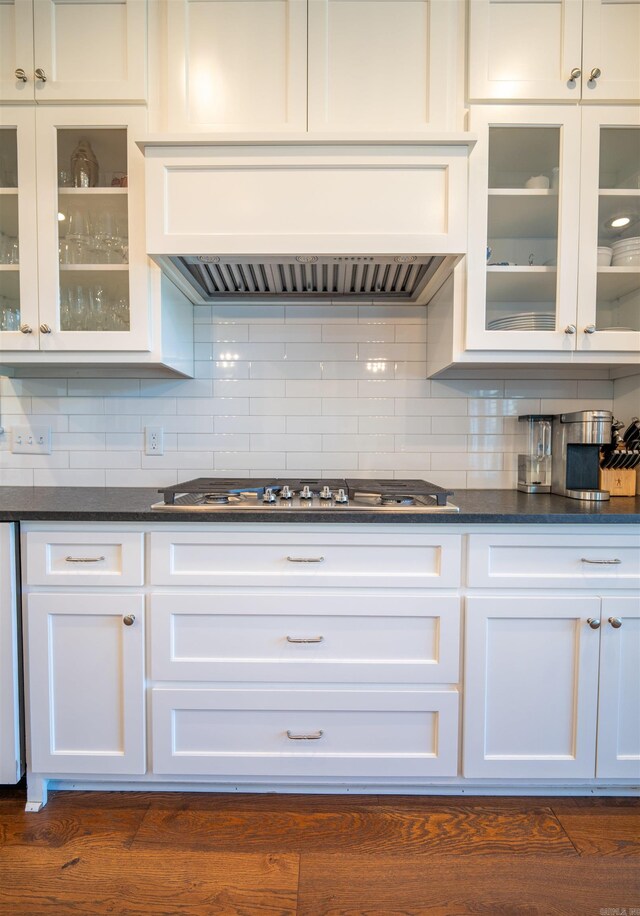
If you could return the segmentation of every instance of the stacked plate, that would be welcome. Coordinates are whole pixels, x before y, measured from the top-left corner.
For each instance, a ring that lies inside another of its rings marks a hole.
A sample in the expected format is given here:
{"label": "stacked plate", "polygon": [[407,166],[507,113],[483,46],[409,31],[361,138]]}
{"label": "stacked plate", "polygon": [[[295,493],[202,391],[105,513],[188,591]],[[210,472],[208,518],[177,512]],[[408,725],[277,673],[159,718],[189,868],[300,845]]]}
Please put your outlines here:
{"label": "stacked plate", "polygon": [[617,241],[612,244],[612,255],[611,266],[618,267],[640,265],[640,237],[633,237],[635,238],[623,239]]}
{"label": "stacked plate", "polygon": [[488,322],[487,327],[490,330],[507,330],[538,331],[540,330],[551,331],[555,330],[556,322],[555,313],[524,312],[495,319]]}

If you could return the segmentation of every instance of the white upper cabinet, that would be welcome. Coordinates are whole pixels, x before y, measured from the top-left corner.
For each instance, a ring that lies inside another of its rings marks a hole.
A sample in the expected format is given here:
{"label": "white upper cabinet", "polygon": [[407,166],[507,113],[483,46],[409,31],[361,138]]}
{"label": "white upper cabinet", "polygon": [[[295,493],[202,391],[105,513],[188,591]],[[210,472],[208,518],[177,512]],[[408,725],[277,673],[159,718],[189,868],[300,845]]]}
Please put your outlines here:
{"label": "white upper cabinet", "polygon": [[168,129],[172,131],[304,131],[306,126],[307,32],[307,0],[168,0],[166,11],[167,47]]}
{"label": "white upper cabinet", "polygon": [[4,0],[0,5],[0,99],[5,101],[72,102],[144,102],[146,98],[146,67],[147,7],[146,0],[93,0],[89,2],[64,2],[60,0]]}
{"label": "white upper cabinet", "polygon": [[565,354],[639,353],[640,349],[640,276],[636,240],[640,218],[640,112],[632,106],[482,106],[472,106],[471,129],[478,132],[478,142],[470,162],[469,246],[466,345],[467,350],[524,351]]}
{"label": "white upper cabinet", "polygon": [[591,107],[582,111],[582,134],[579,277],[578,286],[577,349],[588,352],[628,349],[640,352],[640,195],[640,109],[633,107],[614,106],[610,107]]}
{"label": "white upper cabinet", "polygon": [[365,130],[380,133],[397,130],[455,129],[455,77],[457,4],[448,0],[379,0],[373,3],[362,0],[309,0],[309,131]]}
{"label": "white upper cabinet", "polygon": [[640,98],[640,0],[470,0],[469,47],[469,98],[473,101],[499,100],[542,101],[630,101]]}
{"label": "white upper cabinet", "polygon": [[[158,128],[176,132],[375,132],[382,135],[394,131],[452,130],[459,126],[456,102],[458,63],[462,59],[459,29],[461,5],[457,0],[238,0],[168,0],[164,8],[167,50],[166,71],[166,110],[158,112]],[[159,58],[157,65],[161,71],[165,65]],[[158,109],[165,104],[158,95]]]}

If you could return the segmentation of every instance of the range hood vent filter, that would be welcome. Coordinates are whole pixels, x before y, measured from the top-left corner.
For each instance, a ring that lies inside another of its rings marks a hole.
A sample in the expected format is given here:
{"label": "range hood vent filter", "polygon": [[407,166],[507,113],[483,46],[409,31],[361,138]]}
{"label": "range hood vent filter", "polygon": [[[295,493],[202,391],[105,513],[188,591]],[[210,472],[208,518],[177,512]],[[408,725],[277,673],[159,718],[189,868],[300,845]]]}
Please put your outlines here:
{"label": "range hood vent filter", "polygon": [[369,256],[359,255],[268,257],[230,257],[201,255],[197,256],[174,256],[169,259],[173,267],[196,291],[199,301],[211,302],[238,297],[248,300],[274,296],[299,299],[312,298],[316,299],[344,297],[383,300],[388,299],[416,302],[427,283],[431,280],[447,258],[436,255],[417,256],[409,255]]}

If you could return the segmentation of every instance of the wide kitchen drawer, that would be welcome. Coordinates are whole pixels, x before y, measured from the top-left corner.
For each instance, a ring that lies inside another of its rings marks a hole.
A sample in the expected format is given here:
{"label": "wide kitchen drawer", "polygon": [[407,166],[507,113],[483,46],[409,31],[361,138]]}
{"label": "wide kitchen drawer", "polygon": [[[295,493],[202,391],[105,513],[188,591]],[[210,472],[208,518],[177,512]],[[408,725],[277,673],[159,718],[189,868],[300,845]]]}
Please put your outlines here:
{"label": "wide kitchen drawer", "polygon": [[219,681],[268,681],[451,683],[458,680],[460,605],[458,597],[388,591],[381,595],[337,593],[325,589],[319,593],[284,593],[263,595],[223,592],[200,595],[186,593],[154,594],[151,599],[152,676],[154,680]]}
{"label": "wide kitchen drawer", "polygon": [[155,585],[207,586],[298,585],[324,586],[455,587],[460,583],[460,535],[402,534],[394,532],[321,533],[311,532],[306,528],[281,532],[234,532],[229,528],[220,532],[169,531],[151,533],[151,582]]}
{"label": "wide kitchen drawer", "polygon": [[406,776],[417,777],[456,776],[458,764],[458,691],[310,690],[152,689],[153,739],[153,772],[160,775],[305,777],[314,778],[337,776],[357,778]]}
{"label": "wide kitchen drawer", "polygon": [[94,531],[34,531],[26,533],[26,581],[28,585],[39,586],[135,586],[142,585],[144,580],[143,547],[143,536],[142,532]]}
{"label": "wide kitchen drawer", "polygon": [[540,535],[532,534],[478,534],[469,536],[469,563],[468,586],[475,587],[536,588],[577,588],[636,588],[640,583],[640,537],[637,530],[624,535],[579,535],[557,532]]}

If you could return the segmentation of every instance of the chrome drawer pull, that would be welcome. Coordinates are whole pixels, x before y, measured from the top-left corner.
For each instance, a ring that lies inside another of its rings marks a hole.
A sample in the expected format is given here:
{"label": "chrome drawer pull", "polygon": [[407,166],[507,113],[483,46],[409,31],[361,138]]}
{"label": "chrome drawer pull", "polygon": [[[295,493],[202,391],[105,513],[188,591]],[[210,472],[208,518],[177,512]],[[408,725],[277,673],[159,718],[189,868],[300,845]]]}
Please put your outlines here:
{"label": "chrome drawer pull", "polygon": [[580,562],[595,565],[620,565],[622,562],[622,560],[618,558],[601,560],[597,559],[590,559],[582,557]]}
{"label": "chrome drawer pull", "polygon": [[292,643],[318,643],[322,642],[324,638],[323,636],[309,637],[308,638],[302,637],[296,637],[286,636],[287,642]]}
{"label": "chrome drawer pull", "polygon": [[316,557],[298,557],[286,556],[287,561],[295,563],[319,563],[324,562],[324,556]]}
{"label": "chrome drawer pull", "polygon": [[309,734],[293,734],[291,731],[287,730],[286,734],[288,739],[293,740],[316,740],[320,739],[323,735],[323,730],[319,730],[318,732]]}
{"label": "chrome drawer pull", "polygon": [[74,563],[92,563],[106,560],[104,556],[94,557],[78,557],[68,556],[65,558],[65,562]]}

